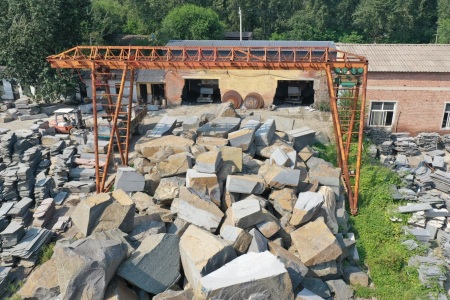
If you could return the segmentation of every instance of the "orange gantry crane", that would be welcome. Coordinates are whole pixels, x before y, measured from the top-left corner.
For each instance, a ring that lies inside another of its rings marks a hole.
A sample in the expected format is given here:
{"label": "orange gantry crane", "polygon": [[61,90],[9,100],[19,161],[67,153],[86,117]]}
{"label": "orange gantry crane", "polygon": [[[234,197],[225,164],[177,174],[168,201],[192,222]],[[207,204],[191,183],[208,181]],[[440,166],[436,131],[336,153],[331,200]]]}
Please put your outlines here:
{"label": "orange gantry crane", "polygon": [[[96,183],[96,193],[108,191],[112,183],[107,181],[107,173],[113,151],[114,137],[117,141],[122,165],[128,165],[128,158],[130,134],[129,130],[134,80],[134,71],[138,69],[155,69],[178,70],[201,69],[233,69],[237,70],[256,69],[279,70],[323,70],[326,74],[339,164],[348,196],[349,204],[352,214],[357,214],[357,208],[362,148],[368,65],[368,61],[365,57],[326,47],[166,47],[136,46],[123,47],[115,46],[78,46],[56,55],[47,57],[47,61],[55,68],[91,69],[93,106]],[[97,97],[96,90],[102,87],[105,92],[102,96],[107,98],[106,110],[112,127],[105,166],[100,167],[99,161],[97,119]],[[122,77],[118,93],[112,93],[108,83],[112,76],[111,70],[122,70]],[[128,80],[130,86],[125,86]]]}

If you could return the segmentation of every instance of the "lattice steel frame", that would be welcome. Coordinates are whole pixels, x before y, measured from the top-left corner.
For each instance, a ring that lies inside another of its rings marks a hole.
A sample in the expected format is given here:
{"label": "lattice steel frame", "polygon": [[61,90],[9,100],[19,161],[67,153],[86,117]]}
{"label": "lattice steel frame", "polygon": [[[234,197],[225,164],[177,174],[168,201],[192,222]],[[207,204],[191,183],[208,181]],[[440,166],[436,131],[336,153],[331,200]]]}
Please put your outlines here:
{"label": "lattice steel frame", "polygon": [[[97,192],[107,191],[106,173],[108,166],[104,166],[104,173],[100,173],[98,154],[98,140],[95,84],[94,80],[96,67],[107,67],[111,69],[127,70],[148,69],[167,69],[178,70],[201,69],[235,69],[239,70],[252,69],[285,70],[324,70],[326,74],[338,156],[338,162],[342,172],[342,177],[348,194],[349,204],[352,214],[357,214],[357,209],[365,111],[368,63],[365,57],[325,47],[166,47],[132,46],[128,47],[108,46],[79,46],[49,57],[46,60],[55,68],[91,69],[93,76],[94,130],[96,165],[96,176]],[[342,91],[346,89],[334,80],[340,76],[334,71],[338,70],[349,70],[342,75],[350,74],[351,69],[354,78],[358,84],[355,88],[348,89],[351,95],[343,96]],[[128,165],[128,146],[122,155],[122,164]],[[122,81],[116,103],[121,103],[124,86]],[[117,129],[118,108],[112,120],[112,126]],[[112,145],[108,148],[107,159],[112,153]],[[133,78],[130,78],[130,88],[134,85]],[[129,137],[127,133],[126,144],[129,145]],[[358,70],[355,75],[352,70]],[[111,133],[110,144],[113,137]],[[351,145],[357,145],[356,149]]]}

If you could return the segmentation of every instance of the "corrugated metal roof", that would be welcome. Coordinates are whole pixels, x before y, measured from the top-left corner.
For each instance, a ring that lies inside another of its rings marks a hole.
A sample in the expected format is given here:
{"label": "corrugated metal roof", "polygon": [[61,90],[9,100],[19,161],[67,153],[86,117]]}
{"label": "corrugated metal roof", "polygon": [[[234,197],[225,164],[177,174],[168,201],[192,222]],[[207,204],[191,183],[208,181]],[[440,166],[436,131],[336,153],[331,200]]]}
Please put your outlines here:
{"label": "corrugated metal roof", "polygon": [[364,56],[369,60],[369,72],[413,72],[418,73],[423,72],[427,73],[442,72],[450,73],[450,44],[348,44],[336,43],[336,49],[343,51]]}
{"label": "corrugated metal roof", "polygon": [[191,47],[324,47],[335,48],[334,42],[330,41],[286,41],[264,40],[245,40],[241,41],[237,40],[170,40],[166,45],[172,47],[176,46]]}
{"label": "corrugated metal roof", "polygon": [[138,72],[136,82],[155,83],[162,83],[164,82],[165,70],[138,70]]}

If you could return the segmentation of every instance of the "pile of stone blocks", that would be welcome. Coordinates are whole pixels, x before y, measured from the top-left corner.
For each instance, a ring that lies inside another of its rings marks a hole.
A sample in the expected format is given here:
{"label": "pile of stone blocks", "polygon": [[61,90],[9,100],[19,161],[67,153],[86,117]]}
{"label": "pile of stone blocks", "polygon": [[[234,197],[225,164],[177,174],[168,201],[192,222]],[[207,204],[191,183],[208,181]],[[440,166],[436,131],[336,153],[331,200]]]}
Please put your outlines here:
{"label": "pile of stone blocks", "polygon": [[[42,268],[56,272],[58,276],[43,285],[42,290],[50,295],[53,290],[64,298],[82,298],[88,296],[101,300],[109,295],[127,295],[126,299],[247,299],[267,298],[280,299],[302,299],[306,297],[348,299],[354,295],[350,285],[355,283],[352,276],[345,275],[358,271],[366,276],[361,282],[367,287],[369,280],[363,271],[343,267],[354,264],[355,242],[348,233],[340,183],[340,170],[317,158],[309,147],[314,141],[314,132],[308,129],[290,126],[288,120],[267,119],[262,122],[256,118],[241,118],[227,105],[215,118],[211,115],[196,120],[176,117],[176,124],[166,117],[158,128],[139,140],[136,146],[137,153],[133,167],[118,168],[114,192],[92,195],[79,202],[70,216],[79,233],[77,241],[61,241],[55,247],[55,254]],[[32,298],[37,294],[36,281],[28,280],[19,294]],[[68,256],[73,263],[66,267]],[[209,120],[201,126],[199,120]],[[184,127],[183,120],[189,121]]]}

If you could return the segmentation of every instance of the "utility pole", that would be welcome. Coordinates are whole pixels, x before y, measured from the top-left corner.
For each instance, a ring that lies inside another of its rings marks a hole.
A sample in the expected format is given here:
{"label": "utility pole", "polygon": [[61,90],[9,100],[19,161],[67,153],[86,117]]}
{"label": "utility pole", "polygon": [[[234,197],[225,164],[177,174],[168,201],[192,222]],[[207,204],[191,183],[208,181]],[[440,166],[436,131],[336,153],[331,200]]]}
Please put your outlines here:
{"label": "utility pole", "polygon": [[242,12],[240,7],[239,6],[239,10],[238,14],[239,12],[240,24],[240,41],[242,41]]}

